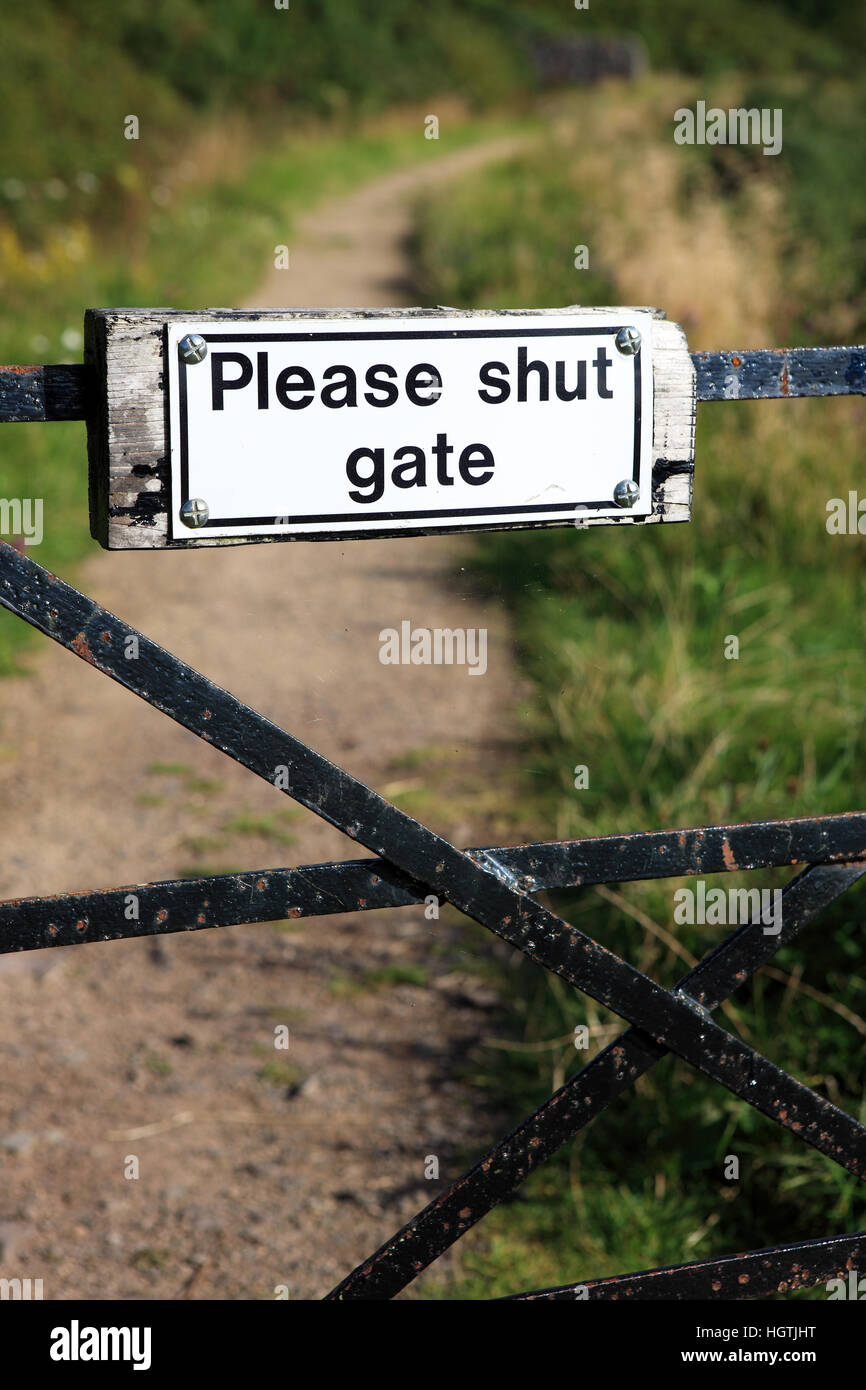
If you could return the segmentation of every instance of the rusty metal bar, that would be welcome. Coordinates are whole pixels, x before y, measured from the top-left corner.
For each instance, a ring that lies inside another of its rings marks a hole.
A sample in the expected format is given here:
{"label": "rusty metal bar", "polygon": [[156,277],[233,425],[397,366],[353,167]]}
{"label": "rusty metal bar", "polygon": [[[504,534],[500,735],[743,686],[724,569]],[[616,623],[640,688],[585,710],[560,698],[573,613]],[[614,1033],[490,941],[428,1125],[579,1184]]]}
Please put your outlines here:
{"label": "rusty metal bar", "polygon": [[853,1297],[863,1297],[856,1292],[857,1274],[866,1261],[866,1232],[806,1241],[796,1244],[770,1248],[602,1279],[512,1296],[507,1301],[574,1300],[578,1297],[595,1301],[668,1300],[715,1300],[750,1299],[811,1287],[840,1278],[844,1280],[847,1294],[850,1271],[854,1271],[855,1289]]}
{"label": "rusty metal bar", "polygon": [[696,373],[697,401],[807,397],[858,394],[866,394],[866,346],[849,346],[691,353]]}
{"label": "rusty metal bar", "polygon": [[88,417],[92,398],[90,370],[82,364],[66,365],[14,366],[0,366],[0,422],[36,422],[52,420],[82,420]]}
{"label": "rusty metal bar", "polygon": [[[381,859],[349,861],[130,885],[113,889],[0,902],[0,953],[260,922],[405,906],[424,901],[426,889]],[[606,883],[686,876],[805,863],[840,863],[866,857],[866,816],[858,813],[831,816],[527,844],[522,846],[466,849],[467,856],[492,856],[513,876],[532,880],[531,893]],[[128,919],[128,895],[135,894],[138,918]]]}

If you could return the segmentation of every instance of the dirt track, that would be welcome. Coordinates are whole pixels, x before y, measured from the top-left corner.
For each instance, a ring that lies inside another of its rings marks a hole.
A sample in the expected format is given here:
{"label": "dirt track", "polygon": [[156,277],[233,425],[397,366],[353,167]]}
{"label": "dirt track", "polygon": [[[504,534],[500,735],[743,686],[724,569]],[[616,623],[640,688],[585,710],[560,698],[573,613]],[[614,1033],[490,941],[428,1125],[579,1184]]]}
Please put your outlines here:
{"label": "dirt track", "polygon": [[[264,925],[168,936],[161,945],[125,941],[0,959],[0,1275],[43,1278],[45,1298],[269,1298],[284,1284],[292,1297],[318,1297],[442,1186],[424,1179],[425,1155],[438,1155],[443,1180],[455,1175],[455,1145],[492,1138],[494,1121],[466,1103],[456,1064],[485,1028],[491,999],[460,967],[448,926],[409,910],[317,919],[290,928]],[[465,844],[489,832],[489,820],[453,795],[500,768],[517,691],[501,614],[478,599],[460,577],[461,542],[446,539],[249,547],[192,553],[95,554],[80,574],[80,587],[269,717],[382,791],[431,799],[412,810]],[[357,847],[304,811],[290,813],[281,795],[47,640],[32,663],[33,675],[0,685],[0,897],[41,895],[206,872],[357,856]],[[407,302],[408,198],[513,148],[502,141],[379,181],[306,217],[293,238],[291,271],[274,273],[252,302],[257,306],[389,305]],[[380,665],[378,632],[407,618],[419,626],[488,627],[488,670],[482,679],[459,667],[389,667]],[[290,1026],[290,1050],[274,1050],[274,1027]],[[141,1165],[137,1181],[123,1176],[130,1155]],[[420,983],[392,983],[411,964]],[[375,989],[361,972],[386,967]]]}

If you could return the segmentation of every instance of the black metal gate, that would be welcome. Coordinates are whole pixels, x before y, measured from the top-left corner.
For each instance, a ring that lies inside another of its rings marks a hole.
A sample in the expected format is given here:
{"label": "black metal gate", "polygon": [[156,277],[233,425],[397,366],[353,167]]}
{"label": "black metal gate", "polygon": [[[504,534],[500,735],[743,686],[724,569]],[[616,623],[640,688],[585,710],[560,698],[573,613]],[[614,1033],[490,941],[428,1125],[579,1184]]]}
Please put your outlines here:
{"label": "black metal gate", "polygon": [[[498,847],[458,849],[3,541],[0,545],[0,604],[335,826],[376,858],[135,886],[140,918],[128,921],[124,909],[128,888],[0,903],[0,953],[416,903],[433,893],[625,1019],[630,1026],[503,1140],[340,1283],[328,1299],[384,1299],[396,1294],[662,1057],[672,1052],[850,1172],[866,1178],[866,1127],[717,1025],[712,1012],[740,985],[866,872],[866,813]],[[800,864],[806,866],[783,890],[782,925],[777,934],[767,934],[759,918],[739,928],[668,991],[538,902],[536,895],[550,889]],[[514,1296],[523,1299],[734,1299],[755,1297],[820,1284],[866,1262],[866,1233],[859,1232]],[[866,348],[815,349],[694,355],[699,400],[866,393]],[[0,420],[76,419],[87,415],[87,382],[83,368],[0,369]],[[132,635],[138,639],[138,660],[124,659]]]}

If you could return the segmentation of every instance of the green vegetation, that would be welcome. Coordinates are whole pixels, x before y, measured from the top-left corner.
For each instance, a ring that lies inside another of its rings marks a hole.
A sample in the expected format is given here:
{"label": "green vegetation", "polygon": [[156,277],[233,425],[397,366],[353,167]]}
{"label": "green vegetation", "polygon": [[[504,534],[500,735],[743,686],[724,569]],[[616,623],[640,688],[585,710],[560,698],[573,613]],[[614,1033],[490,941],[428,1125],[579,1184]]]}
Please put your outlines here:
{"label": "green vegetation", "polygon": [[304,1069],[291,1063],[283,1061],[273,1061],[264,1065],[257,1073],[258,1078],[265,1086],[285,1091],[289,1097],[294,1096],[300,1089],[307,1076]]}
{"label": "green vegetation", "polygon": [[296,844],[296,837],[285,830],[284,825],[298,818],[299,812],[289,808],[279,813],[261,814],[256,815],[248,812],[242,812],[226,820],[223,825],[224,832],[230,835],[244,835],[257,837],[284,845]]}
{"label": "green vegetation", "polygon": [[337,998],[363,996],[373,990],[394,988],[403,985],[425,988],[429,985],[429,974],[426,967],[409,962],[383,965],[351,974],[337,969],[331,970],[328,986],[331,994]]}
{"label": "green vegetation", "polygon": [[[509,605],[523,667],[535,686],[523,765],[511,794],[533,807],[538,837],[565,837],[839,811],[863,805],[866,744],[861,661],[865,640],[861,538],[827,535],[827,501],[858,485],[864,402],[851,399],[705,405],[699,417],[694,519],[689,525],[500,535],[477,542],[477,582]],[[862,229],[866,221],[861,95],[835,77],[819,87],[762,78],[762,104],[785,107],[785,155],[772,162],[749,149],[679,149],[671,139],[673,109],[702,95],[709,104],[739,104],[749,83],[728,76],[716,83],[654,78],[629,91],[587,93],[567,107],[548,151],[487,172],[420,217],[418,253],[429,300],[482,308],[604,303],[656,303],[687,327],[692,347],[768,346],[791,341],[862,341],[866,284]],[[668,1057],[464,1240],[458,1295],[483,1298],[531,1288],[848,1229],[863,1221],[863,1198],[856,1181],[680,1062]],[[733,997],[720,1016],[724,1025],[853,1114],[864,1116],[866,977],[856,891]],[[496,1097],[511,1120],[528,1113],[621,1029],[616,1017],[526,962],[499,975],[509,1015],[472,1080]],[[555,910],[668,986],[728,933],[724,927],[673,925],[673,892],[687,880],[554,894]],[[575,1051],[573,1029],[582,1023],[590,1029],[590,1053]],[[574,270],[572,247],[590,245],[590,271]],[[723,1178],[727,1154],[740,1157],[742,1181]],[[472,928],[473,948],[490,963],[490,941]],[[739,636],[739,660],[725,660],[725,640]],[[589,788],[575,790],[574,769],[588,766]],[[789,872],[761,875],[763,887],[781,886]],[[729,875],[723,887],[755,884],[747,875]]]}

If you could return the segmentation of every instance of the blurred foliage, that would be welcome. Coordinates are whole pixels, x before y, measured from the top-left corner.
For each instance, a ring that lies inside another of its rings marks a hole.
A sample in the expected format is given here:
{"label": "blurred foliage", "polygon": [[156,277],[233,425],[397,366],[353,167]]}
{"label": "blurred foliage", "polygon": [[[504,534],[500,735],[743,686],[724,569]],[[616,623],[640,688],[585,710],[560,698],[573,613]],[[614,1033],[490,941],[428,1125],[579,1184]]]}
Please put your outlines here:
{"label": "blurred foliage", "polygon": [[730,67],[762,73],[847,72],[866,48],[866,16],[849,5],[790,0],[756,6],[749,0],[730,0],[724,5],[696,5],[690,0],[612,0],[584,11],[569,10],[560,0],[502,3],[497,0],[444,0],[422,8],[408,0],[292,0],[288,9],[277,9],[272,0],[125,0],[109,7],[100,0],[46,0],[33,10],[10,9],[4,16],[0,77],[4,98],[4,120],[0,138],[0,176],[37,180],[88,172],[117,184],[129,151],[121,136],[124,116],[137,113],[152,160],[177,147],[183,128],[202,114],[236,107],[272,120],[290,121],[302,112],[358,118],[372,110],[427,95],[454,92],[475,103],[510,100],[538,83],[529,55],[529,41],[546,32],[566,39],[598,33],[634,33],[644,42],[653,65],[706,75]]}

